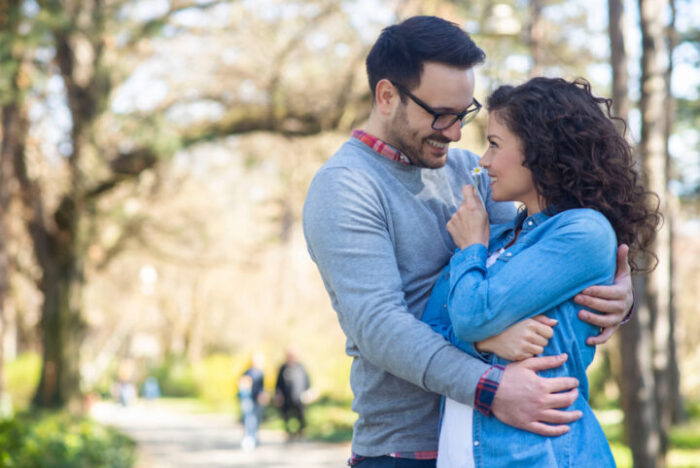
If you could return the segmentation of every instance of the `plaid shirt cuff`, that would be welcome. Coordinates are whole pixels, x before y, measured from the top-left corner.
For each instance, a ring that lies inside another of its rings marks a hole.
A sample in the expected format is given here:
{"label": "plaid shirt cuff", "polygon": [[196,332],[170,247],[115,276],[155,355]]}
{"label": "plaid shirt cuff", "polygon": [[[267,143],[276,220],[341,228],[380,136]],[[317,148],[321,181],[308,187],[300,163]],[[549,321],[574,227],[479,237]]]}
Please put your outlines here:
{"label": "plaid shirt cuff", "polygon": [[500,365],[494,365],[487,370],[482,376],[478,383],[475,396],[475,403],[474,408],[489,417],[492,413],[491,409],[494,398],[504,371],[504,367]]}

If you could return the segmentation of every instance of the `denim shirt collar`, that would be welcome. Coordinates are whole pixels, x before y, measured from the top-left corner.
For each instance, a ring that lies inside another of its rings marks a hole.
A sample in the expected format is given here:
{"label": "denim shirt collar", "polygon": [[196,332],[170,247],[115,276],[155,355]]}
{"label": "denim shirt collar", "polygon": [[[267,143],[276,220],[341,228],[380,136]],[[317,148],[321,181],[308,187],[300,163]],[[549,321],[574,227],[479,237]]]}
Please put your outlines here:
{"label": "denim shirt collar", "polygon": [[514,220],[508,223],[499,225],[492,225],[492,236],[489,245],[489,254],[493,253],[511,242],[514,238],[517,231],[521,229],[521,236],[526,235],[537,227],[544,223],[557,213],[552,206],[529,217],[527,212],[524,208],[518,212]]}
{"label": "denim shirt collar", "polygon": [[513,230],[521,228],[524,233],[535,228],[553,216],[555,212],[552,206],[551,208],[545,209],[531,216],[528,216],[527,210],[524,209],[518,213],[514,221]]}

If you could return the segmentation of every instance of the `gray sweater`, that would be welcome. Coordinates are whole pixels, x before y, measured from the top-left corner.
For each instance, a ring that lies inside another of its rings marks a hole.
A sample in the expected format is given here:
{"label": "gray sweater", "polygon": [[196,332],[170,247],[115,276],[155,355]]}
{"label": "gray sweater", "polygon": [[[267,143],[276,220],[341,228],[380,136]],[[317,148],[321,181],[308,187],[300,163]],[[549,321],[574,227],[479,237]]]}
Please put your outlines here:
{"label": "gray sweater", "polygon": [[[347,337],[346,353],[353,358],[350,381],[354,397],[352,408],[358,415],[353,434],[353,452],[365,456],[377,456],[399,451],[437,450],[440,394],[473,406],[477,382],[490,366],[459,351],[419,320],[435,281],[456,247],[446,229],[446,223],[462,201],[461,186],[475,182],[470,171],[477,166],[478,156],[465,150],[450,149],[446,166],[440,169],[425,169],[401,164],[378,154],[354,137],[344,144],[320,169],[311,183],[304,208],[303,223],[308,249],[320,272],[343,331]],[[481,173],[479,187],[492,223],[508,222],[515,214],[514,204],[491,202],[487,176]]]}

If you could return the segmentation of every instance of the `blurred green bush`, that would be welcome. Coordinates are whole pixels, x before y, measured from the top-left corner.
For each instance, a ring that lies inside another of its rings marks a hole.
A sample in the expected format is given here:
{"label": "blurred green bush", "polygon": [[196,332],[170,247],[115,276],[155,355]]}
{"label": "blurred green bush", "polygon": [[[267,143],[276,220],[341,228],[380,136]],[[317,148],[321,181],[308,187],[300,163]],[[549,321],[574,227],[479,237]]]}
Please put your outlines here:
{"label": "blurred green bush", "polygon": [[212,354],[193,364],[188,364],[183,357],[173,357],[166,359],[163,363],[148,370],[147,375],[156,377],[160,386],[161,392],[164,397],[195,397],[214,408],[220,409],[224,407],[228,408],[236,404],[237,384],[238,379],[250,364],[250,358],[246,356],[239,356],[233,357],[226,354]]}
{"label": "blurred green bush", "polygon": [[169,397],[198,397],[198,387],[192,367],[181,357],[169,357],[161,364],[149,369],[149,375],[154,376],[158,381],[162,396]]}
{"label": "blurred green bush", "polygon": [[40,377],[41,367],[41,357],[36,353],[25,353],[18,356],[15,360],[6,363],[4,368],[5,378],[5,388],[10,397],[15,410],[19,411],[27,409],[32,398]]}
{"label": "blurred green bush", "polygon": [[[203,400],[207,403],[215,407],[220,407],[229,404],[235,399],[237,392],[237,379],[245,370],[244,365],[235,366],[235,360],[230,356],[223,354],[213,354],[203,359],[194,365],[194,375],[196,380],[199,398]],[[244,367],[239,372],[237,367]]]}
{"label": "blurred green bush", "polygon": [[0,466],[10,468],[24,468],[28,467],[39,468],[129,468],[135,464],[135,444],[132,440],[112,429],[100,425],[88,419],[73,417],[63,413],[24,413],[13,418],[0,422]]}

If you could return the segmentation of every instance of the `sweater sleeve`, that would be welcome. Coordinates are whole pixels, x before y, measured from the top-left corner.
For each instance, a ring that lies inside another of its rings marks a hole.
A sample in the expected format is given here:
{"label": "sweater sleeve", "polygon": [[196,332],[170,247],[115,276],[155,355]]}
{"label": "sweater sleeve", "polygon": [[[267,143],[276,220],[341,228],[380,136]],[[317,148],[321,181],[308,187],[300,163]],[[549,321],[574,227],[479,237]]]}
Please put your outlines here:
{"label": "sweater sleeve", "polygon": [[587,286],[609,282],[614,270],[616,242],[612,229],[603,216],[590,210],[571,210],[553,231],[532,245],[508,259],[505,264],[496,274],[487,276],[485,247],[480,244],[471,245],[452,257],[450,284],[447,309],[457,338],[469,342],[475,342],[500,333],[519,320],[542,313],[569,299]]}
{"label": "sweater sleeve", "polygon": [[324,169],[314,178],[308,192],[303,215],[304,232],[311,257],[316,262],[342,327],[352,347],[356,347],[360,355],[378,367],[425,390],[447,395],[466,404],[473,404],[476,387],[480,377],[488,370],[489,366],[459,351],[409,312],[404,297],[402,280],[396,258],[383,198],[380,189],[372,179],[356,169],[335,167]]}

